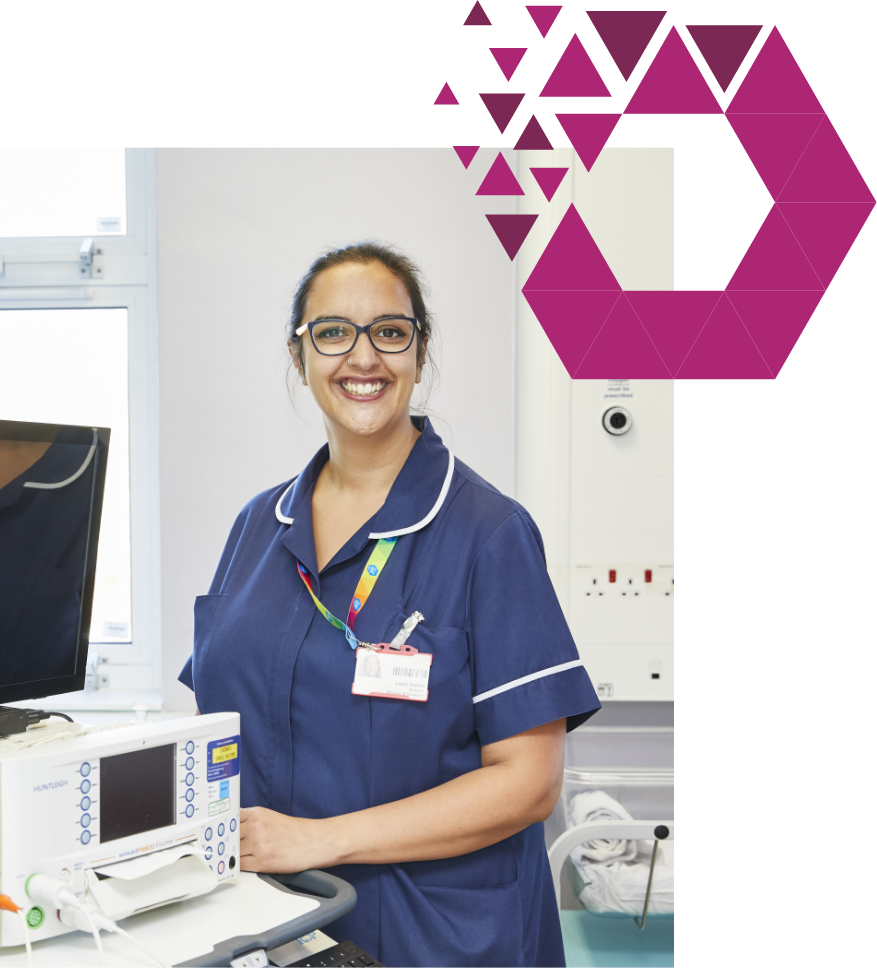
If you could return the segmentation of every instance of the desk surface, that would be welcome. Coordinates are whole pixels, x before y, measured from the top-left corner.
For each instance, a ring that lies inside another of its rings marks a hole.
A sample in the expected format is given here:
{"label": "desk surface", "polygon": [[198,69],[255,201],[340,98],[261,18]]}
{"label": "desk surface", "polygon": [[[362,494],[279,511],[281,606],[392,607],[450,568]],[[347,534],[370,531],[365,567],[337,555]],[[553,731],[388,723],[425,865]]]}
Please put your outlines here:
{"label": "desk surface", "polygon": [[[232,882],[222,884],[209,894],[127,918],[119,924],[166,964],[173,965],[210,952],[215,944],[229,938],[259,933],[288,922],[319,907],[319,902],[313,898],[290,894],[275,888],[254,874],[242,873]],[[93,936],[76,931],[66,935],[36,943],[33,948],[34,968],[56,968],[61,965],[71,968],[91,968],[100,964]],[[127,939],[118,935],[101,932],[107,966],[123,968],[154,968],[155,962]],[[27,965],[24,946],[0,948],[0,967]]]}

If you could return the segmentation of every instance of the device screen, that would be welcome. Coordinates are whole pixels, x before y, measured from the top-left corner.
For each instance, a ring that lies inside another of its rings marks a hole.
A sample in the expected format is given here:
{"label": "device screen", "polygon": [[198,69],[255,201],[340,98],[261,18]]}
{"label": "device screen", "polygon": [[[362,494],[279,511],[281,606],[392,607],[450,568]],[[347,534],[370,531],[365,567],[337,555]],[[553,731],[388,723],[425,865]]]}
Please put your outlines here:
{"label": "device screen", "polygon": [[174,797],[175,763],[175,745],[171,744],[100,758],[100,839],[102,843],[172,825],[176,822]]}

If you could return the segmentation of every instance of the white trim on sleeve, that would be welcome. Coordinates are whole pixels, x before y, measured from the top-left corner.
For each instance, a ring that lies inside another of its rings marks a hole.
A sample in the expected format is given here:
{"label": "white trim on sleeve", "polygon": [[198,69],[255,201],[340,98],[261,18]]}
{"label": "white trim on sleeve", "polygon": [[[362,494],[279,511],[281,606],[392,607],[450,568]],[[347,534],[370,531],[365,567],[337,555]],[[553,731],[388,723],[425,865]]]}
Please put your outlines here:
{"label": "white trim on sleeve", "polygon": [[473,697],[473,704],[480,702],[527,683],[551,675],[572,669],[583,665],[582,659],[578,659],[551,667],[522,677]]}

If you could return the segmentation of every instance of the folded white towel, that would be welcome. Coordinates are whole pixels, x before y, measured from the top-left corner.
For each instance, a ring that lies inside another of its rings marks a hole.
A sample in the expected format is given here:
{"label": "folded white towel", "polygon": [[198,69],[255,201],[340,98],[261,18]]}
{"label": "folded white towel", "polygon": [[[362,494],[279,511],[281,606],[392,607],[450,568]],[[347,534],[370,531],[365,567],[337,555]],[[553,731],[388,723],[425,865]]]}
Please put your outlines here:
{"label": "folded white towel", "polygon": [[[578,898],[585,909],[596,914],[618,913],[634,916],[642,915],[650,868],[650,851],[648,861],[633,862],[587,863],[582,857],[581,852],[575,852],[570,856],[584,884]],[[653,878],[648,911],[650,915],[673,915],[674,904],[673,841],[665,841],[660,844]]]}
{"label": "folded white towel", "polygon": [[[568,813],[569,826],[574,826],[582,823],[620,820],[629,821],[633,819],[625,808],[602,790],[584,791],[575,796],[570,803]],[[585,862],[633,861],[637,853],[637,841],[613,838],[590,841],[577,848],[573,854]]]}

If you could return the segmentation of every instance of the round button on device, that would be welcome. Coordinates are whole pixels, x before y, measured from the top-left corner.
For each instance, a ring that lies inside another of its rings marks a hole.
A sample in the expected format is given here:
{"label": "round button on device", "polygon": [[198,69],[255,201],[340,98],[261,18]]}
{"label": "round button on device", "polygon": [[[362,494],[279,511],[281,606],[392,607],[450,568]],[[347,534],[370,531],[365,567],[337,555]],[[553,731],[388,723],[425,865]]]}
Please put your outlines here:
{"label": "round button on device", "polygon": [[86,828],[90,825],[91,819],[90,814],[86,813],[82,815],[80,822],[82,827]]}
{"label": "round button on device", "polygon": [[187,754],[191,755],[194,751],[195,747],[193,741],[188,741],[185,748]]}
{"label": "round button on device", "polygon": [[237,822],[235,818],[232,818],[229,824],[229,828],[232,833],[236,830],[237,826]]}
{"label": "round button on device", "polygon": [[217,851],[219,855],[223,855],[225,851],[225,844],[224,842],[220,842],[217,847]]}
{"label": "round button on device", "polygon": [[195,763],[194,758],[190,756],[186,762],[186,769],[191,771],[194,767]]}
{"label": "round button on device", "polygon": [[218,872],[220,875],[224,872],[225,868],[225,863],[221,860],[218,865]]}
{"label": "round button on device", "polygon": [[87,780],[83,780],[80,786],[80,790],[83,794],[87,794],[91,790],[91,785],[90,781],[86,779]]}
{"label": "round button on device", "polygon": [[207,827],[204,832],[204,838],[206,841],[210,841],[213,835],[213,831],[211,827]]}
{"label": "round button on device", "polygon": [[83,763],[80,768],[80,773],[83,777],[87,777],[91,771],[91,767],[89,763]]}
{"label": "round button on device", "polygon": [[90,841],[91,837],[91,833],[87,830],[82,832],[80,837],[80,841],[83,845],[87,845]]}
{"label": "round button on device", "polygon": [[208,861],[212,859],[213,851],[212,847],[208,846],[205,850],[205,857]]}
{"label": "round button on device", "polygon": [[80,802],[80,806],[83,811],[89,810],[91,804],[91,800],[88,796],[84,796]]}
{"label": "round button on device", "polygon": [[217,831],[218,836],[222,837],[225,833],[225,828],[224,823],[220,823],[218,826]]}
{"label": "round button on device", "polygon": [[194,782],[194,773],[188,773],[185,779],[186,785],[191,787]]}
{"label": "round button on device", "polygon": [[194,799],[194,792],[191,788],[186,790],[186,799],[189,803],[190,802]]}
{"label": "round button on device", "polygon": [[191,803],[186,806],[186,810],[185,812],[187,817],[192,817],[194,813],[194,807]]}

